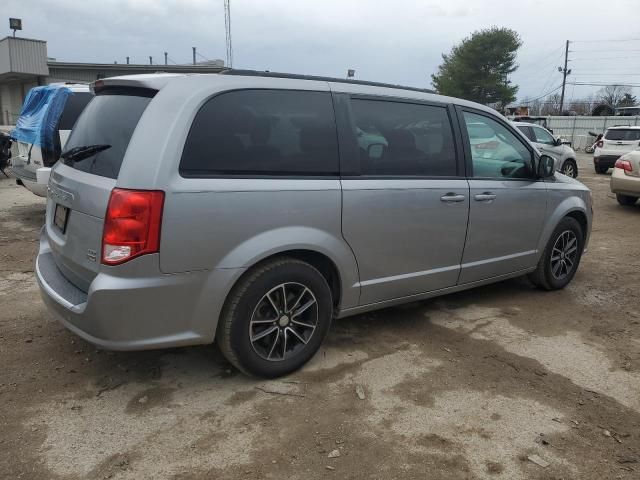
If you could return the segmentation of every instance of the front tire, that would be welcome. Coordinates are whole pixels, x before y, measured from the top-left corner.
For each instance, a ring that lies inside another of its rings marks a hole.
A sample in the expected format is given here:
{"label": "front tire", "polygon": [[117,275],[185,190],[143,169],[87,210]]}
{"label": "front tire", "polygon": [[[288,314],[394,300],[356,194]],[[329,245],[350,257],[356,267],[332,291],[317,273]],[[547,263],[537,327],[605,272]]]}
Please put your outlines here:
{"label": "front tire", "polygon": [[531,282],[538,287],[545,290],[555,290],[562,289],[571,282],[578,268],[584,246],[584,234],[578,221],[571,217],[565,217],[556,227],[545,248],[538,263],[536,270],[529,275]]}
{"label": "front tire", "polygon": [[216,335],[216,341],[225,357],[240,370],[249,375],[267,378],[272,378],[285,375],[302,367],[318,350],[328,331],[333,314],[331,290],[324,276],[311,265],[293,258],[280,258],[261,265],[246,274],[233,289],[225,304]]}
{"label": "front tire", "polygon": [[561,173],[568,176],[572,178],[577,178],[578,174],[578,168],[576,162],[572,159],[567,159],[563,164],[561,168]]}
{"label": "front tire", "polygon": [[616,194],[616,198],[619,204],[623,206],[632,206],[637,202],[638,198],[636,197],[625,195],[620,194]]}

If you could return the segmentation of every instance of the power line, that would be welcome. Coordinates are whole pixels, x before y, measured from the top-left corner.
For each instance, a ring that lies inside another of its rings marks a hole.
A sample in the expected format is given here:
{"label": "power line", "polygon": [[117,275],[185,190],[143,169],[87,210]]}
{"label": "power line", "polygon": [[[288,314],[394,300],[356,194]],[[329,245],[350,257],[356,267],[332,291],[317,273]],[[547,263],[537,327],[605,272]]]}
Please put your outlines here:
{"label": "power line", "polygon": [[640,38],[629,38],[627,39],[616,39],[594,40],[573,40],[572,43],[592,43],[611,42],[619,42],[636,41],[640,41]]}
{"label": "power line", "polygon": [[579,76],[640,76],[640,73],[623,73],[615,72],[609,73],[587,72],[581,72],[574,75]]}
{"label": "power line", "polygon": [[[599,53],[605,52],[610,53],[612,49],[607,49],[609,50],[571,50],[570,53],[596,53],[601,52]],[[628,52],[640,52],[640,50],[636,49],[629,50],[623,49],[615,49],[615,53]]]}
{"label": "power line", "polygon": [[561,84],[557,86],[557,87],[550,91],[544,94],[529,100],[521,102],[519,103],[526,104],[527,104],[539,99],[547,96],[554,93],[561,88],[562,88],[562,84]]}
{"label": "power line", "polygon": [[550,57],[558,52],[563,48],[559,47],[546,54],[542,56],[537,58],[537,60],[530,62],[528,62],[524,65],[520,65],[518,66],[518,70],[526,70],[533,65],[538,64],[542,61],[547,62],[548,62],[549,57]]}
{"label": "power line", "polygon": [[635,84],[613,83],[596,83],[578,82],[574,82],[572,83],[568,83],[571,84],[587,86],[621,86],[636,87],[640,87],[640,84]]}
{"label": "power line", "polygon": [[630,57],[633,57],[640,56],[640,54],[631,54],[631,55],[615,57],[582,57],[569,59],[570,62],[577,61],[583,61],[588,60],[590,61],[595,60],[599,60],[620,59],[626,59]]}

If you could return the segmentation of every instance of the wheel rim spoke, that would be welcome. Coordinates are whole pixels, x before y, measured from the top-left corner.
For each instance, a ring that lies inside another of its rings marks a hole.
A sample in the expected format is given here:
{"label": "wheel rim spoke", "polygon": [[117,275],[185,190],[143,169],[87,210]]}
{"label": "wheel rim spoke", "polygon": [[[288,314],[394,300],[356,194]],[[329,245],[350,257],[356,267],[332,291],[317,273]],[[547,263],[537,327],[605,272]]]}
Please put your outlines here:
{"label": "wheel rim spoke", "polygon": [[316,303],[315,297],[306,303],[295,312],[292,314],[291,319],[296,318],[300,316],[302,314],[310,307]]}
{"label": "wheel rim spoke", "polygon": [[277,315],[279,315],[280,311],[280,309],[276,304],[271,295],[272,292],[268,292],[266,295],[266,297]]}
{"label": "wheel rim spoke", "polygon": [[296,337],[304,344],[306,345],[308,342],[308,340],[306,340],[297,332],[292,328],[289,328],[285,330],[285,332],[288,331],[290,332]]}
{"label": "wheel rim spoke", "polygon": [[284,337],[283,346],[283,350],[282,359],[283,361],[286,357],[287,349],[287,329],[285,329],[283,333],[283,339]]}
{"label": "wheel rim spoke", "polygon": [[267,357],[267,359],[270,359],[276,346],[280,335],[280,331],[279,330],[275,330],[277,331],[277,334],[272,346]]}
{"label": "wheel rim spoke", "polygon": [[265,330],[252,337],[250,341],[255,342],[272,333],[275,331],[279,331],[278,330],[277,326],[274,325],[273,327],[265,329]]}
{"label": "wheel rim spoke", "polygon": [[282,309],[284,312],[288,312],[287,304],[287,300],[286,287],[284,283],[282,286]]}
{"label": "wheel rim spoke", "polygon": [[301,321],[292,319],[292,324],[293,324],[307,328],[315,328],[315,325],[313,325],[302,322]]}
{"label": "wheel rim spoke", "polygon": [[302,292],[294,303],[290,310],[291,312],[295,311],[303,297],[304,297],[305,293],[307,293],[308,289],[305,287]]}

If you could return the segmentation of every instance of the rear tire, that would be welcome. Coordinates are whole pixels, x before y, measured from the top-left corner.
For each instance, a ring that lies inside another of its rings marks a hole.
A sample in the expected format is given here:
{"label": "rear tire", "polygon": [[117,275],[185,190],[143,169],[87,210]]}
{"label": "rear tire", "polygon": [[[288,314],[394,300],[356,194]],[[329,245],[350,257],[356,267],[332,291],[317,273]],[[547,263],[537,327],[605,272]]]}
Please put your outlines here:
{"label": "rear tire", "polygon": [[578,174],[578,168],[576,162],[572,159],[567,159],[563,164],[561,168],[561,173],[562,173],[572,178],[577,178]]}
{"label": "rear tire", "polygon": [[216,337],[216,342],[227,359],[242,372],[257,377],[272,378],[285,375],[302,367],[318,350],[329,329],[333,314],[331,290],[324,276],[311,265],[293,258],[279,258],[258,266],[244,276],[229,294],[221,315]]}
{"label": "rear tire", "polygon": [[598,174],[605,174],[607,173],[609,169],[608,167],[596,166],[595,167],[595,172]]}
{"label": "rear tire", "polygon": [[551,236],[542,254],[535,271],[529,274],[530,281],[539,288],[546,290],[555,290],[562,289],[571,282],[578,268],[584,246],[584,234],[578,221],[571,217],[565,217],[557,226]]}
{"label": "rear tire", "polygon": [[623,206],[633,206],[637,202],[638,198],[636,197],[619,194],[616,194],[616,198],[619,204]]}

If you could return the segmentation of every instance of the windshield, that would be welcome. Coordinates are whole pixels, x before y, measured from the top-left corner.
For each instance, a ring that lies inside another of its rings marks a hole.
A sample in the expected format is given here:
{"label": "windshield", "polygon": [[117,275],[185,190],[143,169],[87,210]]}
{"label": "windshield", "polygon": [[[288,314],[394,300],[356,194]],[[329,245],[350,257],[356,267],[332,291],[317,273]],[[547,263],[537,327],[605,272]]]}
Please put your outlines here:
{"label": "windshield", "polygon": [[87,152],[91,155],[83,155],[73,160],[64,160],[66,164],[76,169],[97,175],[116,179],[130,140],[142,114],[151,100],[149,96],[121,95],[104,94],[96,96],[88,105],[80,116],[73,130],[65,147],[66,152],[76,149],[79,151],[92,146],[109,145],[106,149],[95,148]]}
{"label": "windshield", "polygon": [[640,140],[640,129],[611,129],[606,132],[605,137],[606,140],[623,141],[635,141]]}

